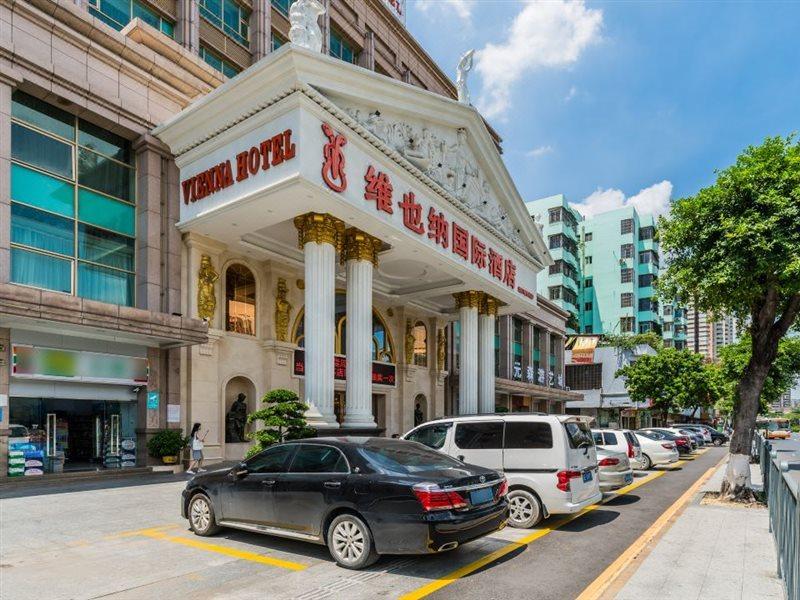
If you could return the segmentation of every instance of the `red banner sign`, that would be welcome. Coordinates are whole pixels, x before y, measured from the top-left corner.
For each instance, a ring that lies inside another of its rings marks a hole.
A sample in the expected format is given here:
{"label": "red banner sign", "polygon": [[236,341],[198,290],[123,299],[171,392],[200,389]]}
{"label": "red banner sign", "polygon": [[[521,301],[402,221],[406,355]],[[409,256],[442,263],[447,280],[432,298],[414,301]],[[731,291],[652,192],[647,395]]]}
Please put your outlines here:
{"label": "red banner sign", "polygon": [[[378,362],[372,361],[372,384],[396,386],[396,365],[389,363]],[[294,349],[293,374],[296,376],[305,376],[305,353],[303,349]],[[334,355],[334,380],[346,381],[346,357],[341,355]]]}

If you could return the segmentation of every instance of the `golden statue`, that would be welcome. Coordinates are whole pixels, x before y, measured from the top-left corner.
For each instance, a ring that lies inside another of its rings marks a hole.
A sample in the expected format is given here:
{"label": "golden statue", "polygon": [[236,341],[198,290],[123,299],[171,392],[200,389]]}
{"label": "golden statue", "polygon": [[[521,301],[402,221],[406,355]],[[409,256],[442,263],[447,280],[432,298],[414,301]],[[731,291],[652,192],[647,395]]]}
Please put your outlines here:
{"label": "golden statue", "polygon": [[277,290],[275,304],[275,313],[274,317],[275,321],[275,336],[278,341],[284,342],[288,341],[288,336],[290,316],[292,306],[287,299],[287,292],[288,290],[285,278],[278,278],[277,283]]}
{"label": "golden statue", "polygon": [[446,346],[446,337],[444,328],[437,329],[437,366],[439,371],[445,371]]}
{"label": "golden statue", "polygon": [[407,365],[413,364],[414,350],[414,343],[415,339],[413,334],[411,320],[407,318],[406,322],[405,341],[405,361]]}
{"label": "golden statue", "polygon": [[210,256],[206,255],[202,255],[198,277],[198,295],[197,300],[199,317],[210,323],[213,319],[216,307],[215,284],[219,277],[212,264]]}

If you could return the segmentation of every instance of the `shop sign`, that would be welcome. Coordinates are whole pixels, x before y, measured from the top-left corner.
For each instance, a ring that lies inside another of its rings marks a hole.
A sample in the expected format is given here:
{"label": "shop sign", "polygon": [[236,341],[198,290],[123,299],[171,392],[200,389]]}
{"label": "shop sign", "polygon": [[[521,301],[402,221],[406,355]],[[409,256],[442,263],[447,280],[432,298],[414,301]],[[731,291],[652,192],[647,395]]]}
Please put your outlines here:
{"label": "shop sign", "polygon": [[147,410],[157,410],[159,406],[160,395],[159,391],[147,391]]}
{"label": "shop sign", "polygon": [[512,378],[515,380],[521,380],[522,376],[521,363],[517,361],[518,362],[514,362],[513,367],[513,373]]}
{"label": "shop sign", "polygon": [[537,372],[538,378],[537,376],[537,381],[539,385],[544,385],[545,383],[545,369],[540,367]]}
{"label": "shop sign", "polygon": [[146,384],[148,380],[148,362],[146,358],[127,356],[19,345],[12,345],[12,377],[52,380],[129,385],[137,385]]}
{"label": "shop sign", "polygon": [[174,404],[167,404],[167,423],[180,423],[180,405]]}
{"label": "shop sign", "polygon": [[534,381],[534,370],[532,365],[528,365],[526,369],[526,379],[528,383],[533,383]]}
{"label": "shop sign", "polygon": [[571,359],[572,357],[572,364],[594,364],[594,351],[599,340],[599,336],[578,336],[575,340],[572,350]]}
{"label": "shop sign", "polygon": [[[396,364],[372,361],[372,383],[377,385],[396,386]],[[302,378],[305,374],[305,354],[304,349],[294,349],[293,374]],[[342,355],[334,355],[334,379],[340,381],[346,381],[346,357]]]}

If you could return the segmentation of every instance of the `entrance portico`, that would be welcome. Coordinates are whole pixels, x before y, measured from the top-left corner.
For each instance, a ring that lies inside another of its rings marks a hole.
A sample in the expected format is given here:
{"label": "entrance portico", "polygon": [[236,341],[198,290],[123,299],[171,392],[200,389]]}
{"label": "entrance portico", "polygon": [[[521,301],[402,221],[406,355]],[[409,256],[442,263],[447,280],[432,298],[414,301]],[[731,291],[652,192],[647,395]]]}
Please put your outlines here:
{"label": "entrance portico", "polygon": [[[536,273],[551,261],[540,234],[528,216],[483,120],[474,108],[307,50],[287,46],[267,57],[155,130],[176,156],[181,175],[181,218],[178,226],[187,241],[188,287],[186,312],[197,315],[204,289],[196,278],[204,254],[219,273],[226,263],[239,257],[264,273],[261,298],[283,280],[283,296],[276,295],[275,327],[267,325],[272,311],[256,310],[256,333],[268,355],[257,391],[294,385],[310,407],[308,418],[318,428],[386,429],[386,433],[401,433],[413,424],[416,398],[425,398],[427,419],[443,414],[444,346],[439,343],[446,322],[460,319],[459,413],[491,412],[494,395],[494,323],[496,315],[531,310],[536,304]],[[304,305],[302,336],[282,335],[277,321],[300,309]],[[268,357],[296,355],[303,348],[304,364],[284,374]],[[220,331],[220,343],[242,344],[241,335],[227,333],[220,314],[210,314],[210,329]],[[340,424],[334,412],[335,381],[345,378],[346,408]],[[374,393],[385,392],[385,423],[376,423]],[[336,298],[344,290],[346,321],[337,317]],[[374,311],[386,318],[386,332],[374,332]],[[230,366],[217,361],[218,380],[229,377]],[[390,339],[402,340],[399,347],[380,353]]]}

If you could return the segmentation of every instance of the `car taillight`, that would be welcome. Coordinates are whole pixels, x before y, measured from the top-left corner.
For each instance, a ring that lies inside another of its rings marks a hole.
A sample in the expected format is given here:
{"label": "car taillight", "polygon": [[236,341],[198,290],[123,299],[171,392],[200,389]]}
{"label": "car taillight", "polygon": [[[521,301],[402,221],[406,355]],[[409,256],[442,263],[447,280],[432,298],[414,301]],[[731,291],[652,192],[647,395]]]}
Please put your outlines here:
{"label": "car taillight", "polygon": [[628,450],[627,454],[629,458],[635,458],[634,447],[629,441],[628,446]]}
{"label": "car taillight", "polygon": [[676,440],[676,444],[684,446],[688,444],[687,440],[680,438]]}
{"label": "car taillight", "polygon": [[663,443],[661,444],[663,448],[670,450],[675,448],[675,445],[671,443]]}
{"label": "car taillight", "polygon": [[599,466],[609,466],[618,465],[620,462],[618,458],[602,458],[598,463]]}
{"label": "car taillight", "polygon": [[425,511],[449,510],[467,507],[467,503],[464,498],[459,492],[453,491],[441,490],[434,484],[419,484],[412,487],[415,495]]}
{"label": "car taillight", "polygon": [[499,484],[495,493],[495,499],[499,499],[503,497],[507,494],[508,490],[508,481],[504,478]]}
{"label": "car taillight", "polygon": [[557,488],[560,490],[566,492],[570,491],[570,480],[581,476],[581,472],[573,470],[562,470],[557,473],[557,481],[558,479]]}

